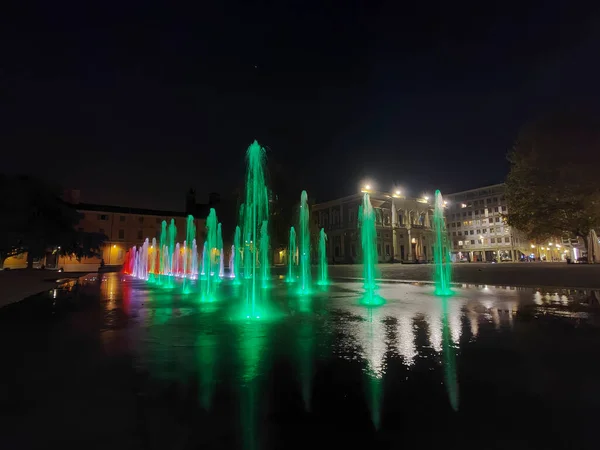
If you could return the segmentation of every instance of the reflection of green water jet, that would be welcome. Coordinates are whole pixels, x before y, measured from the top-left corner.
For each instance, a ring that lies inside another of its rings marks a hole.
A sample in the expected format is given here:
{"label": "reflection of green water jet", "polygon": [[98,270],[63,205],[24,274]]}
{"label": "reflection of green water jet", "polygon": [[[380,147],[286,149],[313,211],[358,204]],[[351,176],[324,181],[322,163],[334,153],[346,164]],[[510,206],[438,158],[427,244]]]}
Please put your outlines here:
{"label": "reflection of green water jet", "polygon": [[302,190],[299,217],[299,260],[300,294],[307,294],[310,292],[311,276],[310,239],[309,220],[309,210],[307,200],[307,192]]}
{"label": "reflection of green water jet", "polygon": [[294,261],[296,254],[296,233],[293,225],[290,229],[289,241],[288,254],[288,272],[286,280],[287,283],[295,282],[296,280],[294,272]]}
{"label": "reflection of green water jet", "polygon": [[441,298],[443,308],[442,323],[443,355],[444,380],[450,403],[454,411],[458,411],[459,401],[458,383],[457,379],[455,356],[454,349],[452,345],[451,336],[449,325],[448,312],[448,298]]}
{"label": "reflection of green water jet", "polygon": [[363,199],[363,203],[360,207],[358,220],[361,231],[361,241],[363,257],[363,262],[364,294],[360,302],[367,305],[380,305],[385,302],[383,298],[376,294],[378,287],[375,281],[377,277],[377,263],[378,259],[377,248],[376,221],[376,215],[370,200],[369,194],[365,193]]}
{"label": "reflection of green water jet", "polygon": [[319,244],[319,276],[318,285],[329,285],[326,249],[327,236],[322,227],[320,231]]}
{"label": "reflection of green water jet", "polygon": [[435,269],[434,279],[435,285],[435,295],[442,296],[452,295],[452,290],[450,289],[451,279],[451,268],[449,248],[447,236],[447,230],[444,221],[444,205],[442,196],[439,190],[436,190],[435,195],[434,221],[435,243],[434,253]]}
{"label": "reflection of green water jet", "polygon": [[198,336],[196,343],[197,350],[196,354],[197,358],[197,370],[200,377],[200,387],[199,391],[200,397],[200,404],[205,410],[209,410],[211,405],[216,383],[216,365],[218,352],[217,351],[217,339],[216,334],[204,332]]}

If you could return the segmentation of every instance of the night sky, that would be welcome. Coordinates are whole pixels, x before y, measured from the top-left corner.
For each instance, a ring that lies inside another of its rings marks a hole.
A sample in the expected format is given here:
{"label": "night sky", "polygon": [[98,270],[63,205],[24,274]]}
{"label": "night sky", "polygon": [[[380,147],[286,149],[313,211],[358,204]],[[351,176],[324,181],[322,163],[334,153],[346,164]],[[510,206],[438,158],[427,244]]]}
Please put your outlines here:
{"label": "night sky", "polygon": [[355,192],[362,180],[369,178],[380,190],[390,190],[395,183],[414,195],[437,188],[449,192],[503,181],[509,167],[505,157],[521,125],[544,112],[569,107],[600,106],[600,15],[579,2],[499,2],[303,1],[198,1],[195,8],[186,10],[173,1],[156,8],[153,2],[44,2],[35,7],[23,2],[16,9],[6,8],[0,17],[1,57],[0,147],[3,155],[0,171],[40,174],[70,188],[80,188],[83,201],[183,210],[186,190],[194,186],[201,202],[211,190],[228,196],[243,178],[245,149],[255,138],[268,149],[269,162],[289,176],[289,182],[320,201]]}

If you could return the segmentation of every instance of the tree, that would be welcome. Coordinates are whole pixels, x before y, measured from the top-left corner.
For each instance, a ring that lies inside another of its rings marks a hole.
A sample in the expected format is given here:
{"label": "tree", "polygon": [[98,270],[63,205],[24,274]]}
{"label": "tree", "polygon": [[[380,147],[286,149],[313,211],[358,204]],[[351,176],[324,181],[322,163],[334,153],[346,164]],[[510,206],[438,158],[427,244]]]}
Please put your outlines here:
{"label": "tree", "polygon": [[5,215],[5,219],[0,222],[0,257],[2,261],[7,257],[24,252],[28,253],[28,268],[32,268],[34,258],[43,257],[48,250],[60,247],[60,254],[75,255],[78,259],[89,256],[96,256],[106,237],[100,233],[77,232],[75,228],[81,218],[81,214],[72,206],[61,199],[59,188],[34,177],[22,176],[0,176],[0,209]]}
{"label": "tree", "polygon": [[587,248],[587,236],[591,229],[600,225],[600,183],[598,182],[600,162],[600,123],[594,117],[568,113],[564,113],[544,118],[522,130],[513,149],[508,158],[511,164],[511,169],[506,182],[508,209],[507,219],[508,224],[528,234],[530,238],[546,242],[549,237],[567,235],[573,237],[582,237]]}

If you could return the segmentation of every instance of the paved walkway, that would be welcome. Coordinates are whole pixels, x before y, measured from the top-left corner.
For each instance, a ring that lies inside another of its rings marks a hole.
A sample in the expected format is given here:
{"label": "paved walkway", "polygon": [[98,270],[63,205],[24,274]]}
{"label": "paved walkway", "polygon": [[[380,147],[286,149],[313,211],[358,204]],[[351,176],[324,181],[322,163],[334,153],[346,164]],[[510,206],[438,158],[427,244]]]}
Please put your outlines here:
{"label": "paved walkway", "polygon": [[86,274],[84,273],[65,273],[43,270],[22,270],[6,270],[0,271],[0,307],[19,301],[31,296],[47,290],[55,289],[60,279],[61,280],[77,278]]}

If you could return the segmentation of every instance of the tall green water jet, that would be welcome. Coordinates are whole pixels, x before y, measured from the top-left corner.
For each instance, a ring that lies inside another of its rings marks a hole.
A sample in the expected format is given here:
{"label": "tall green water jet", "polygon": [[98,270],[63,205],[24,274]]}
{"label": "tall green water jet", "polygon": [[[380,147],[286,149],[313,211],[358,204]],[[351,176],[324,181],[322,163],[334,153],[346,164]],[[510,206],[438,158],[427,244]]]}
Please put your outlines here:
{"label": "tall green water jet", "polygon": [[232,250],[232,261],[233,269],[231,266],[229,270],[233,270],[232,275],[235,279],[236,284],[240,282],[240,267],[242,263],[241,255],[243,254],[243,248],[240,246],[241,242],[241,230],[239,226],[236,226],[234,237],[234,246]]}
{"label": "tall green water jet", "polygon": [[377,263],[378,259],[377,248],[376,221],[376,215],[371,203],[369,193],[364,193],[363,202],[359,209],[359,224],[361,236],[361,242],[363,258],[363,272],[365,295],[363,299],[363,303],[370,305],[378,304],[382,303],[382,299],[376,295],[377,286],[375,281],[377,277]]}
{"label": "tall green water jet", "polygon": [[268,231],[268,221],[264,220],[261,226],[260,237],[260,269],[262,284],[262,288],[267,287],[270,279],[270,254],[269,247],[270,245]]}
{"label": "tall green water jet", "polygon": [[288,256],[288,272],[287,277],[285,281],[291,283],[296,281],[294,270],[294,261],[296,254],[296,235],[295,228],[292,226],[290,229],[289,239]]}
{"label": "tall green water jet", "polygon": [[434,257],[435,267],[434,279],[435,285],[435,295],[443,296],[452,295],[450,287],[451,283],[451,262],[447,231],[444,220],[444,204],[442,196],[439,190],[436,190],[435,195],[434,217],[433,221],[435,237]]}
{"label": "tall green water jet", "polygon": [[[269,276],[268,239],[269,198],[264,170],[265,164],[265,150],[255,141],[248,147],[247,154],[246,195],[243,210],[243,224],[242,233],[244,241],[244,276],[251,279],[251,286],[247,300],[252,312],[252,317],[255,317],[256,307],[258,297],[257,280],[260,276],[263,281]],[[261,274],[257,273],[258,257],[258,250],[266,245],[258,243],[261,238],[261,231],[264,227],[264,238],[267,243],[267,253],[262,261],[263,270]]]}
{"label": "tall green water jet", "polygon": [[218,255],[218,261],[215,263],[218,264],[217,268],[215,271],[216,274],[215,281],[221,282],[224,275],[224,254],[222,232],[222,224],[218,222],[217,231],[217,241],[216,246],[217,250],[214,254]]}
{"label": "tall green water jet", "polygon": [[216,282],[215,278],[218,279],[218,270],[215,263],[218,242],[217,238],[218,222],[216,212],[212,207],[206,220],[206,236],[204,258],[205,277],[204,277],[202,289],[202,296],[203,300],[211,300],[213,299]]}
{"label": "tall green water jet", "polygon": [[183,293],[189,293],[189,280],[186,278],[191,277],[192,274],[187,272],[192,268],[193,248],[193,243],[195,239],[196,233],[196,227],[194,222],[194,218],[192,215],[188,215],[187,219],[186,228],[186,241],[184,242],[183,261]]}
{"label": "tall green water jet", "polygon": [[161,229],[158,252],[159,250],[159,267],[158,284],[163,284],[163,277],[165,273],[165,262],[166,264],[165,255],[165,249],[167,237],[167,223],[164,219],[161,225]]}
{"label": "tall green water jet", "polygon": [[301,198],[299,214],[299,263],[300,293],[303,294],[310,292],[311,278],[311,268],[310,245],[309,211],[307,199],[307,192],[303,190],[301,194]]}
{"label": "tall green water jet", "polygon": [[328,268],[327,261],[326,248],[327,236],[323,228],[321,228],[319,236],[319,274],[318,285],[325,285],[329,284],[328,275]]}

